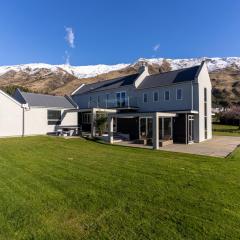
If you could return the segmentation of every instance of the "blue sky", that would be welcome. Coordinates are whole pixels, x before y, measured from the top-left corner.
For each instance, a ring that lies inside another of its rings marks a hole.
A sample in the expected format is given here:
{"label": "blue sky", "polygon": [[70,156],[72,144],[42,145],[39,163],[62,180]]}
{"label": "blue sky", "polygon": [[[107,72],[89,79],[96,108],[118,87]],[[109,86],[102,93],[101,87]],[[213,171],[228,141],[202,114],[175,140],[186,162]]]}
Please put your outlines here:
{"label": "blue sky", "polygon": [[132,62],[141,57],[149,58],[154,57],[179,58],[185,58],[207,56],[211,57],[218,56],[240,56],[240,0],[234,0],[149,0],[100,0],[43,0],[39,1],[19,0],[1,0],[0,27],[0,65],[7,65],[42,62],[53,64],[63,64],[69,60],[71,65],[107,64],[126,63]]}

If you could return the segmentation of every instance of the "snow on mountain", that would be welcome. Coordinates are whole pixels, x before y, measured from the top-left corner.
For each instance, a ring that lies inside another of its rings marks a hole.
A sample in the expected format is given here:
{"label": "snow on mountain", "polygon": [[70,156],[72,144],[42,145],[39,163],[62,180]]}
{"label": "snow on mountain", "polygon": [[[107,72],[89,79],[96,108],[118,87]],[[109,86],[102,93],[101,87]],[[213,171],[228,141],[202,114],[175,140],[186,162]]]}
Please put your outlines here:
{"label": "snow on mountain", "polygon": [[[176,69],[186,68],[201,64],[202,61],[206,61],[208,68],[210,72],[217,70],[223,69],[229,67],[237,67],[240,71],[240,57],[235,57],[217,58],[213,58],[201,57],[203,58],[199,58],[179,59],[166,59],[170,64],[172,68],[172,70],[178,70]],[[154,58],[150,59],[140,59],[140,61],[145,61],[149,63],[150,64],[156,64],[161,65],[164,59],[162,58]]]}
{"label": "snow on mountain", "polygon": [[[0,76],[10,71],[17,71],[15,72],[22,71],[28,73],[29,75],[37,73],[41,69],[46,69],[52,72],[63,71],[73,75],[78,78],[87,78],[94,77],[98,75],[118,70],[123,69],[129,66],[133,66],[139,62],[139,61],[143,61],[149,64],[154,64],[161,65],[164,59],[160,58],[144,59],[142,58],[138,60],[138,61],[131,65],[129,64],[103,65],[104,64],[97,65],[81,66],[59,65],[53,65],[41,63],[27,64],[8,66],[0,66]],[[198,65],[204,60],[206,61],[208,68],[210,72],[217,70],[223,69],[229,67],[234,67],[240,69],[240,57],[213,58],[202,57],[204,58],[177,59],[165,59],[171,64],[172,70],[176,70],[182,68],[192,67],[193,66]]]}
{"label": "snow on mountain", "polygon": [[130,65],[128,64],[104,65],[98,65],[80,66],[60,65],[53,65],[41,63],[35,63],[31,64],[27,64],[8,66],[0,66],[0,76],[10,71],[17,71],[15,72],[21,71],[25,72],[31,75],[31,74],[35,74],[37,72],[41,69],[45,69],[49,70],[53,72],[56,72],[60,70],[66,71],[68,73],[73,75],[78,78],[85,78],[94,77],[101,74],[107,73],[111,71],[120,70]]}

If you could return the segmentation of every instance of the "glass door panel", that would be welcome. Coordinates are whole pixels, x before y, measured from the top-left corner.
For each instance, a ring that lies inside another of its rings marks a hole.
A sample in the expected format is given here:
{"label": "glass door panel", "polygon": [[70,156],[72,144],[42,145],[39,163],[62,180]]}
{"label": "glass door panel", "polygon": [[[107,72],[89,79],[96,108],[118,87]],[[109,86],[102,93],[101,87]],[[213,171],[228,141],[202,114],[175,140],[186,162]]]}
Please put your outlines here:
{"label": "glass door panel", "polygon": [[117,103],[117,107],[120,107],[121,105],[121,94],[119,91],[117,94],[116,92]]}
{"label": "glass door panel", "polygon": [[126,92],[121,92],[121,107],[125,107],[126,105]]}
{"label": "glass door panel", "polygon": [[163,127],[163,123],[162,125],[163,118],[159,118],[159,140],[163,140],[163,128],[162,130]]}
{"label": "glass door panel", "polygon": [[172,125],[171,127],[172,123],[171,118],[164,118],[164,138],[165,140],[169,140],[171,139],[172,129]]}
{"label": "glass door panel", "polygon": [[140,118],[140,137],[141,139],[145,139],[147,135],[146,130],[146,118]]}
{"label": "glass door panel", "polygon": [[152,118],[146,118],[147,122],[147,138],[152,138],[152,131],[153,125]]}

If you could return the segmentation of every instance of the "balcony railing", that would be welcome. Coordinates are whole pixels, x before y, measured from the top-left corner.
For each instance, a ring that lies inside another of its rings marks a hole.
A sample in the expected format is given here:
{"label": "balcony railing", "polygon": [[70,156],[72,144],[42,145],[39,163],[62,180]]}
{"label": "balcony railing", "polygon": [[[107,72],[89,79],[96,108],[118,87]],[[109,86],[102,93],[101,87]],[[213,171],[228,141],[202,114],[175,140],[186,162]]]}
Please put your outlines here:
{"label": "balcony railing", "polygon": [[137,108],[138,106],[137,102],[137,98],[133,97],[124,97],[126,98],[115,99],[117,98],[110,99],[106,99],[99,101],[97,101],[93,100],[88,102],[88,107],[90,108],[94,107],[105,108],[127,108]]}

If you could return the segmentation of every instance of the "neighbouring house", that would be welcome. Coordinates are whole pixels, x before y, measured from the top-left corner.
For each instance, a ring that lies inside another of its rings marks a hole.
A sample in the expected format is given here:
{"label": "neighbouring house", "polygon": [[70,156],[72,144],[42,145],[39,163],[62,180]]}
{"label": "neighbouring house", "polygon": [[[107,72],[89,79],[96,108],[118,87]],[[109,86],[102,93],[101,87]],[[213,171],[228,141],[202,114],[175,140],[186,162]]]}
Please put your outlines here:
{"label": "neighbouring house", "polygon": [[13,136],[19,136],[23,135],[23,114],[24,108],[25,106],[17,101],[15,99],[4,92],[0,90],[0,137]]}
{"label": "neighbouring house", "polygon": [[137,143],[150,144],[156,149],[168,143],[183,143],[187,144],[195,142],[197,143],[212,138],[211,92],[212,88],[206,64],[203,61],[201,65],[179,70],[150,75],[148,71],[148,67],[143,65],[138,73],[115,79],[85,85],[83,84],[73,92],[71,96],[78,106],[78,124],[82,131],[86,131],[91,132],[92,137],[96,137],[96,119],[103,114],[108,117],[108,131],[109,142],[113,143],[115,138],[121,137],[133,141]]}
{"label": "neighbouring house", "polygon": [[1,104],[0,111],[0,137],[11,136],[39,135],[55,132],[60,128],[64,128],[64,126],[77,126],[77,113],[72,111],[78,108],[77,107],[76,104],[72,101],[70,97],[64,96],[54,96],[42,94],[29,93],[23,92],[17,89],[12,97],[8,95],[2,91],[0,91],[0,100]]}

